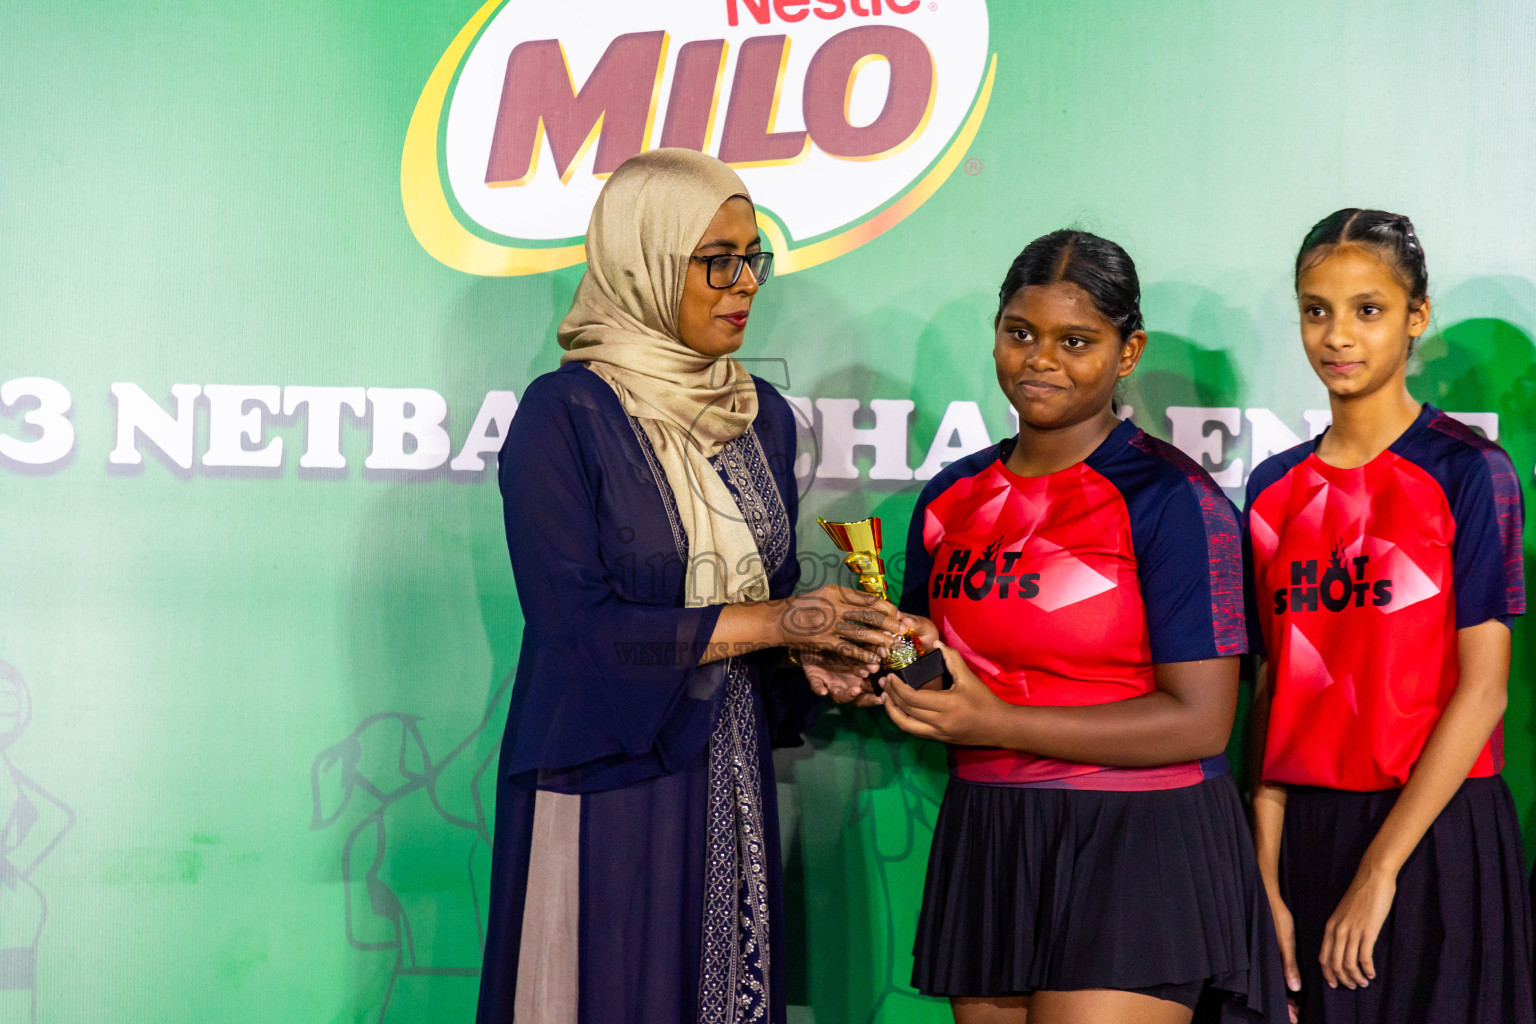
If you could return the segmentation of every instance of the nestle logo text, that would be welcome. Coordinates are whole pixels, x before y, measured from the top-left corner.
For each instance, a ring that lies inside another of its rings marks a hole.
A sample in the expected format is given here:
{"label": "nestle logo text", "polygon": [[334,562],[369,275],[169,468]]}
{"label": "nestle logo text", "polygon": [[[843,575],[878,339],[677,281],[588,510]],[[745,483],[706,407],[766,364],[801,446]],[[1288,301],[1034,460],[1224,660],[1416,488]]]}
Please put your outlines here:
{"label": "nestle logo text", "polygon": [[810,0],[738,0],[726,0],[728,25],[735,27],[739,24],[740,11],[744,9],[758,24],[767,25],[774,18],[787,23],[800,22],[812,15],[823,20],[834,20],[850,15],[857,17],[879,16],[884,9],[896,14],[910,14],[918,8],[921,0],[881,0],[816,0],[814,7]]}

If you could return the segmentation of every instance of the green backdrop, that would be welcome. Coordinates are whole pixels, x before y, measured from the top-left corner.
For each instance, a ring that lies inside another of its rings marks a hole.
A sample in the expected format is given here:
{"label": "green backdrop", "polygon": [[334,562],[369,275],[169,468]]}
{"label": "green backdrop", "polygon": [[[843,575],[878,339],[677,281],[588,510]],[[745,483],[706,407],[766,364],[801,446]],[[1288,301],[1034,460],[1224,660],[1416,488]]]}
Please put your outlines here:
{"label": "green backdrop", "polygon": [[[308,428],[293,411],[266,413],[259,444],[286,443],[276,467],[220,467],[206,462],[216,390],[187,400],[190,466],[132,430],[123,449],[118,420],[150,401],[173,416],[176,384],[430,389],[443,397],[455,456],[490,391],[518,393],[558,361],[552,325],[569,303],[581,267],[513,277],[473,276],[437,262],[414,237],[402,206],[402,144],[426,80],[479,2],[13,2],[0,6],[0,330],[0,530],[0,1021],[471,1021],[478,978],[493,767],[521,627],[492,471],[367,467],[381,414],[340,412],[342,469],[300,465]],[[860,401],[911,400],[906,467],[922,464],[951,402],[976,402],[993,438],[1009,430],[989,358],[995,289],[1011,257],[1036,234],[1073,223],[1120,240],[1140,265],[1152,345],[1124,395],[1140,424],[1187,447],[1203,431],[1232,482],[1326,399],[1301,357],[1288,268],[1303,230],[1337,206],[1373,205],[1411,214],[1429,253],[1435,323],[1409,383],[1417,396],[1459,413],[1491,413],[1529,491],[1536,448],[1536,81],[1528,72],[1536,13],[1527,3],[991,2],[988,52],[998,55],[990,101],[964,164],[902,222],[846,255],[774,281],[760,296],[747,347],[794,397]],[[779,755],[791,926],[794,1021],[946,1021],[947,1008],[908,989],[911,934],[942,777],[942,751],[900,739],[878,714],[828,711],[802,748]],[[871,478],[867,446],[852,480],[810,471],[801,518],[879,513],[899,537],[920,482]],[[1517,624],[1505,771],[1529,831],[1533,816],[1532,628]],[[37,442],[62,443],[60,419],[27,423],[62,388],[69,396],[67,453],[39,464]],[[425,395],[369,397],[419,414]],[[805,441],[829,441],[821,416]]]}

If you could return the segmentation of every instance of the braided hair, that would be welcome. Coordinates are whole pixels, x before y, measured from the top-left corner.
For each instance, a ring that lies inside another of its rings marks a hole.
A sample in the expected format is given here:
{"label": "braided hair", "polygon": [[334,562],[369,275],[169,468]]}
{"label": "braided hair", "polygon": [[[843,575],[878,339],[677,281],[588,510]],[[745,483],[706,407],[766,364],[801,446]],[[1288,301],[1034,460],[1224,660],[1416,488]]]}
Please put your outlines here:
{"label": "braided hair", "polygon": [[1339,245],[1352,244],[1369,247],[1390,266],[1404,287],[1413,309],[1419,308],[1427,297],[1428,278],[1425,255],[1411,220],[1406,216],[1373,209],[1347,208],[1336,211],[1315,224],[1305,237],[1296,258],[1295,281],[1298,288],[1301,273],[1323,259]]}
{"label": "braided hair", "polygon": [[1116,327],[1122,341],[1144,328],[1140,302],[1140,286],[1134,262],[1122,247],[1112,241],[1082,230],[1061,229],[1035,239],[1013,260],[999,291],[998,323],[1003,309],[1014,295],[1025,287],[1062,282],[1075,284],[1088,294],[1099,313]]}

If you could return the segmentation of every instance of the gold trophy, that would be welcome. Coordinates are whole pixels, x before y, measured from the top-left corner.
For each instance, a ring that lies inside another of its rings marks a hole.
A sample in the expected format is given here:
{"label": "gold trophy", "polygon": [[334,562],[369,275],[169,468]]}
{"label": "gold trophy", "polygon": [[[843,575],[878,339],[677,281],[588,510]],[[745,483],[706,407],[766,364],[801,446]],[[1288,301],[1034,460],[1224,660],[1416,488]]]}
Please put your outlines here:
{"label": "gold trophy", "polygon": [[[818,517],[818,522],[839,549],[847,554],[843,562],[857,576],[859,589],[879,598],[889,600],[883,559],[879,556],[882,546],[880,517],[872,517],[856,522],[831,522]],[[953,682],[948,675],[941,650],[925,651],[919,639],[910,631],[900,635],[882,662],[884,669],[898,676],[911,687],[919,688],[942,676],[942,687],[946,688]],[[878,678],[873,681],[877,693],[882,690]]]}

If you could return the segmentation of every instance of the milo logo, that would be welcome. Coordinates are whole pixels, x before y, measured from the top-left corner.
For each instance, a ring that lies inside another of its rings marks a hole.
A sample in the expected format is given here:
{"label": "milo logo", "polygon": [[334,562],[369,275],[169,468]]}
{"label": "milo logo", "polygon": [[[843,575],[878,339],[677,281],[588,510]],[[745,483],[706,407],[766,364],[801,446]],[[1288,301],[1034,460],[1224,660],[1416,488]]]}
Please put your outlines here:
{"label": "milo logo", "polygon": [[642,4],[612,0],[491,0],[458,34],[427,81],[408,129],[402,164],[402,197],[409,222],[420,243],[441,262],[470,273],[497,275],[535,273],[580,263],[587,219],[603,180],[630,156],[655,147],[681,147],[711,153],[738,170],[752,193],[778,273],[793,272],[841,255],[893,227],[924,202],[959,164],[985,113],[996,58],[989,58],[986,0],[673,0]]}

